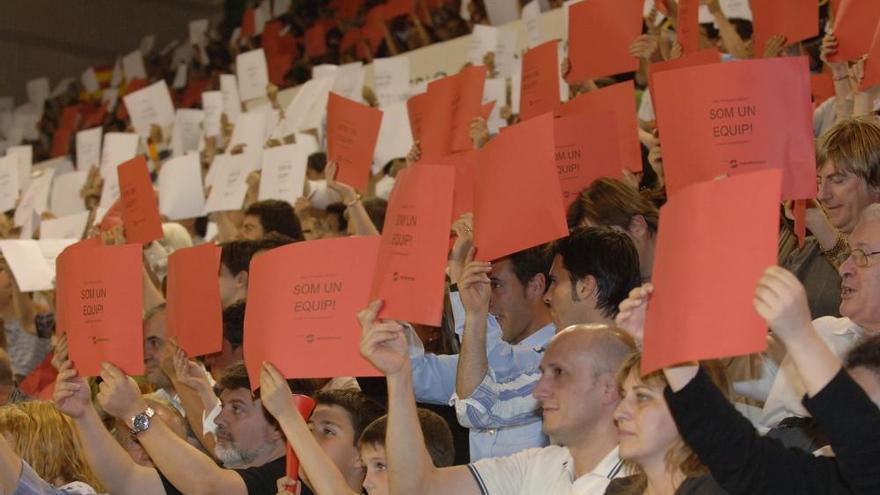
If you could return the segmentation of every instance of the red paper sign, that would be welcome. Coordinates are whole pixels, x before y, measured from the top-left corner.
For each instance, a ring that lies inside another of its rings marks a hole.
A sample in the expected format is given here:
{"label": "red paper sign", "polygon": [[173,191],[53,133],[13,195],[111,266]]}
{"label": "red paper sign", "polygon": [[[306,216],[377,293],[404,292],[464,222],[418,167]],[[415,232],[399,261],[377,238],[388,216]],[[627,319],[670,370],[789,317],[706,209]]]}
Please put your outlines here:
{"label": "red paper sign", "polygon": [[649,86],[652,92],[653,97],[653,78],[655,74],[666,71],[721,62],[721,53],[717,48],[714,47],[702,50],[670,60],[651,64],[648,66]]}
{"label": "red paper sign", "polygon": [[305,32],[305,50],[307,55],[312,58],[320,57],[327,53],[326,36],[324,25],[320,23],[317,23]]}
{"label": "red paper sign", "polygon": [[249,8],[244,11],[242,19],[241,27],[240,32],[240,39],[244,40],[251,37],[255,34],[255,8]]}
{"label": "red paper sign", "polygon": [[[309,419],[315,406],[315,401],[310,397],[305,395],[293,394],[292,399],[298,411],[305,421]],[[293,480],[298,479],[299,473],[299,460],[289,441],[286,445],[286,475]]]}
{"label": "red paper sign", "polygon": [[385,7],[385,14],[389,20],[390,19],[400,16],[405,16],[410,14],[413,8],[413,0],[387,0]]}
{"label": "red paper sign", "polygon": [[560,106],[560,85],[558,67],[559,67],[557,46],[558,41],[552,40],[530,50],[523,56],[520,99],[520,120],[524,121],[547,112],[555,111]]}
{"label": "red paper sign", "polygon": [[782,35],[786,37],[786,44],[790,44],[817,36],[819,32],[819,6],[815,0],[751,0],[751,7],[754,21],[754,51],[757,57],[763,56],[766,41],[774,35]]}
{"label": "red paper sign", "polygon": [[569,57],[571,68],[566,79],[571,83],[577,83],[601,76],[606,76],[638,70],[639,61],[629,53],[629,47],[641,33],[643,2],[639,0],[588,0],[571,5],[569,12]]}
{"label": "red paper sign", "polygon": [[880,2],[872,0],[842,0],[837,10],[832,30],[837,38],[839,45],[838,52],[828,58],[832,62],[855,61],[869,52],[880,15]]}
{"label": "red paper sign", "polygon": [[481,260],[492,260],[569,235],[555,161],[554,124],[552,115],[546,114],[508,128],[492,140],[480,152],[481,162],[476,171],[476,190],[474,210],[474,241],[477,249],[476,256]]}
{"label": "red paper sign", "polygon": [[[833,77],[830,73],[812,74],[811,77],[811,94],[814,107],[817,107],[836,94],[834,84]],[[867,65],[866,67],[866,74],[867,72]]]}
{"label": "red paper sign", "polygon": [[491,114],[495,107],[496,101],[491,101],[481,105],[480,116],[483,120],[488,121],[491,116]]}
{"label": "red paper sign", "polygon": [[350,185],[364,192],[368,185],[371,164],[382,118],[381,111],[348,99],[331,92],[329,96],[327,111],[327,138],[328,158],[337,162],[339,170],[337,180]]}
{"label": "red paper sign", "polygon": [[98,238],[88,238],[69,246],[60,253],[56,261],[56,333],[62,335],[66,333],[70,325],[68,305],[64,297],[61,297],[61,288],[65,286],[67,278],[64,271],[71,264],[63,259],[69,257],[73,252],[83,249],[96,248],[102,246]]}
{"label": "red paper sign", "polygon": [[458,219],[462,214],[473,212],[476,168],[478,159],[478,150],[472,150],[448,155],[440,159],[428,162],[423,161],[419,163],[429,163],[449,166],[454,169],[454,188],[452,214],[452,219]]}
{"label": "red paper sign", "polygon": [[58,298],[63,300],[70,356],[81,376],[99,376],[101,361],[110,361],[129,375],[135,376],[144,374],[142,320],[142,255],[140,246],[131,244],[116,246],[105,246],[67,251],[58,260],[63,277],[59,290]]}
{"label": "red paper sign", "polygon": [[70,128],[56,128],[53,138],[52,151],[52,157],[60,157],[69,153],[71,140],[74,130]]}
{"label": "red paper sign", "polygon": [[140,155],[117,166],[120,195],[122,206],[122,217],[125,229],[126,242],[144,244],[163,237],[160,214],[158,210],[158,204],[144,157]]}
{"label": "red paper sign", "polygon": [[451,145],[452,111],[453,89],[451,85],[441,85],[439,86],[429,87],[429,91],[412,97],[407,101],[408,112],[414,140],[420,141],[421,155],[421,161],[429,161],[441,158],[450,153]]}
{"label": "red paper sign", "polygon": [[382,299],[384,303],[379,316],[384,319],[394,319],[434,326],[440,325],[443,310],[445,273],[447,257],[446,241],[449,236],[452,214],[454,171],[445,165],[420,165],[403,170],[397,177],[397,181],[390,197],[370,299]]}
{"label": "red paper sign", "polygon": [[860,85],[860,91],[866,91],[875,86],[880,85],[880,23],[878,23],[865,64],[864,71],[864,76]]}
{"label": "red paper sign", "polygon": [[641,170],[642,164],[640,144],[638,134],[638,122],[636,110],[636,99],[634,86],[632,81],[628,81],[585,93],[562,105],[556,113],[561,116],[570,116],[580,114],[587,114],[596,115],[604,113],[615,113],[621,160],[623,166],[631,170]]}
{"label": "red paper sign", "polygon": [[683,53],[687,54],[696,53],[699,49],[699,35],[700,33],[698,20],[699,16],[698,10],[700,6],[699,0],[678,0],[677,34],[677,38],[682,47]]}
{"label": "red paper sign", "polygon": [[578,115],[555,119],[555,154],[557,171],[562,192],[563,203],[566,210],[576,199],[581,191],[591,185],[593,181],[601,177],[622,178],[622,172],[616,126],[610,125],[615,118],[614,114]]}
{"label": "red paper sign", "polygon": [[777,262],[779,196],[782,177],[779,170],[767,170],[691,185],[672,195],[661,210],[662,221],[658,232],[653,277],[655,289],[650,301],[645,325],[642,373],[646,374],[663,367],[689,361],[744,355],[763,351],[766,346],[766,325],[753,308],[754,289],[764,270]]}
{"label": "red paper sign", "polygon": [[451,134],[451,151],[462,151],[471,149],[473,145],[469,135],[469,128],[473,119],[479,117],[482,104],[482,98],[487,70],[485,66],[470,66],[465,68],[459,73],[428,84],[429,94],[432,86],[451,85],[452,101],[452,125],[450,130]]}
{"label": "red paper sign", "polygon": [[167,311],[166,318],[169,337],[176,337],[179,346],[191,357],[221,352],[222,346],[222,310],[217,276],[219,268],[221,249],[214,244],[208,243],[195,247],[178,249],[168,257],[167,294]]}
{"label": "red paper sign", "polygon": [[244,335],[244,354],[253,390],[259,386],[260,368],[264,360],[273,363],[286,378],[318,378],[344,376],[382,376],[379,372],[360,356],[359,345],[361,330],[355,314],[368,305],[380,236],[326,239],[290,244],[258,255],[251,261]]}
{"label": "red paper sign", "polygon": [[815,158],[808,59],[786,57],[701,66],[660,73],[654,76],[655,108],[661,139],[667,191],[672,194],[687,185],[712,179],[723,174],[734,174],[772,168],[784,169],[783,199],[802,199],[816,197]]}

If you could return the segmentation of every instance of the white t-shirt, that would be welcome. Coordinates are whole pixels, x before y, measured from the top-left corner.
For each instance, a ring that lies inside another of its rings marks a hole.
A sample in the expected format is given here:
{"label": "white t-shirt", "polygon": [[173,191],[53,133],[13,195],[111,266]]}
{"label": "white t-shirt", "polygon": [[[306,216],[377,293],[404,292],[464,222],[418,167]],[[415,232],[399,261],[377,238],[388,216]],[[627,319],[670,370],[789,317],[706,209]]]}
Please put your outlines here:
{"label": "white t-shirt", "polygon": [[507,457],[483,459],[469,466],[484,495],[520,495],[542,494],[603,495],[610,481],[623,473],[622,465],[617,446],[605,456],[591,472],[576,479],[574,461],[568,449],[560,446],[549,446],[542,448],[529,449]]}

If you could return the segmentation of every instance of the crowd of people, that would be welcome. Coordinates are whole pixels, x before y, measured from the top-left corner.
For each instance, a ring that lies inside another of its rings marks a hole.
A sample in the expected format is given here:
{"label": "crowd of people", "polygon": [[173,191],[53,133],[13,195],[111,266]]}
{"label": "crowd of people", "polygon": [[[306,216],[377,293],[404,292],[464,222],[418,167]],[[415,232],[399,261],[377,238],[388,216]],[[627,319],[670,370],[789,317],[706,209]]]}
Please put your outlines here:
{"label": "crowd of people", "polygon": [[[814,104],[812,123],[815,146],[817,191],[800,216],[791,202],[779,203],[778,265],[768,266],[747,293],[767,331],[765,352],[673,363],[646,373],[648,309],[657,303],[653,279],[667,198],[661,132],[653,113],[651,65],[683,57],[678,12],[685,0],[663,0],[650,10],[629,52],[639,63],[635,72],[566,83],[570,99],[628,80],[636,86],[641,169],[596,179],[573,198],[565,213],[569,235],[489,260],[479,258],[475,212],[465,212],[451,221],[440,325],[381,318],[384,301],[375,299],[355,315],[361,331],[359,353],[381,376],[288,377],[279,362],[246,363],[247,306],[252,303],[252,261],[271,251],[330,238],[382,236],[399,174],[422,166],[423,143],[416,138],[408,154],[379,164],[365,189],[340,180],[340,164],[327,154],[324,128],[299,130],[294,140],[313,135],[319,149],[308,155],[302,193],[288,199],[260,199],[260,170],[239,178],[248,187],[241,208],[162,223],[162,238],[143,245],[142,294],[143,376],[130,376],[114,362],[101,361],[99,376],[84,376],[72,354],[74,336],[60,324],[61,293],[22,290],[17,268],[0,258],[0,488],[15,495],[342,494],[771,494],[880,493],[880,155],[880,86],[863,88],[871,58],[839,59],[831,2],[800,2],[796,8],[819,9],[820,35],[792,43],[780,34],[756,50],[751,20],[727,17],[721,0],[702,1],[715,22],[699,25],[699,46],[718,48],[726,64],[753,58],[808,56],[814,74],[829,73],[835,92]],[[389,18],[370,12],[399,9],[398,1],[272,1],[233,6],[189,56],[189,83],[173,92],[177,108],[199,107],[201,92],[219,89],[221,74],[234,73],[235,54],[266,46],[258,30],[289,36],[284,70],[268,89],[268,100],[279,112],[278,89],[309,82],[313,66],[393,56],[462,36],[488,20],[484,1],[404,1],[404,15]],[[123,99],[102,103],[101,91],[130,92],[176,76],[172,52],[146,52],[147,81],[104,82],[96,93],[76,82],[45,101],[37,139],[28,140],[35,161],[76,153],[67,108],[77,108],[73,131],[100,126],[105,133],[133,130]],[[168,273],[171,253],[204,244],[219,245],[218,287],[222,326],[221,351],[192,357],[169,332]],[[83,238],[105,245],[126,244],[126,224],[98,206],[109,182],[95,166],[78,192],[89,215]],[[232,142],[236,124],[224,113],[220,135],[204,138],[197,152],[203,177],[219,157],[242,154]],[[154,181],[171,155],[172,129],[154,125],[137,150],[150,164]],[[497,139],[484,116],[473,116],[467,133],[477,154]],[[39,218],[29,234],[13,209],[1,218],[3,239],[32,238],[39,230]],[[507,130],[521,123],[507,86],[501,112]],[[571,60],[562,56],[557,77],[571,74]],[[381,106],[365,85],[366,104]],[[698,289],[712,295],[725,281]],[[283,140],[266,140],[266,150],[281,145]],[[562,2],[547,2],[542,8],[563,8]],[[841,10],[860,0],[842,0]]]}

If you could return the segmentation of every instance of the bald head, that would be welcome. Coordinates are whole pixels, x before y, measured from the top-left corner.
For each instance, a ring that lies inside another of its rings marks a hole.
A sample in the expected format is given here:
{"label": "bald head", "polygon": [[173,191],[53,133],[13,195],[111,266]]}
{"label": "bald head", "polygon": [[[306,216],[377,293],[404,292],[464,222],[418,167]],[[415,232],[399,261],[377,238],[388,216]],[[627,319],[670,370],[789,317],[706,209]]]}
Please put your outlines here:
{"label": "bald head", "polygon": [[566,352],[578,354],[591,361],[595,374],[615,373],[626,358],[630,354],[635,350],[635,343],[631,337],[624,332],[612,326],[604,324],[578,324],[567,327],[556,334],[547,347],[547,352],[553,352],[557,348]]}

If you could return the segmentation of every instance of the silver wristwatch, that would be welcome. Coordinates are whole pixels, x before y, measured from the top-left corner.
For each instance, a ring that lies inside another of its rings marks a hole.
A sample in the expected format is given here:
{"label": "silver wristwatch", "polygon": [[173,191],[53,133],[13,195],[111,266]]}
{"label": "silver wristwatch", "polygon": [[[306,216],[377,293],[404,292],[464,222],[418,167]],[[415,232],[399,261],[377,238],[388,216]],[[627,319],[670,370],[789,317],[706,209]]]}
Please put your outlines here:
{"label": "silver wristwatch", "polygon": [[150,420],[155,414],[154,410],[148,406],[143,412],[131,418],[131,431],[132,435],[136,435],[145,431],[150,427]]}

